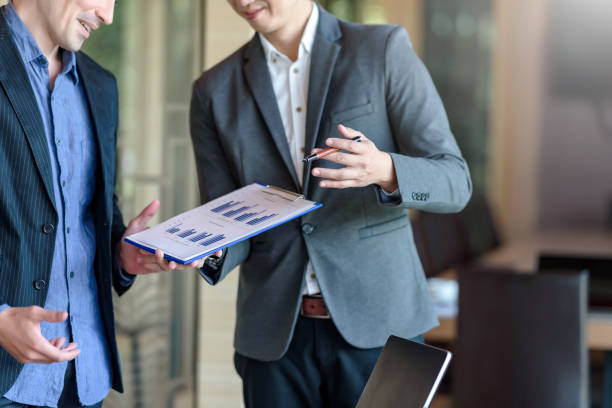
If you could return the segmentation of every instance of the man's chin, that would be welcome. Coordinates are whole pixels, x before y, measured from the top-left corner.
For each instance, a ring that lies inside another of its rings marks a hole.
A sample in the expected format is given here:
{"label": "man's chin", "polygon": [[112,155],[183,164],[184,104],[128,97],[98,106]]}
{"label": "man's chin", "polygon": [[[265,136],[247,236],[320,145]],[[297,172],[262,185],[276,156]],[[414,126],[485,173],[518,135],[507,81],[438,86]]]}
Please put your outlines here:
{"label": "man's chin", "polygon": [[248,24],[257,32],[264,34],[266,34],[272,31],[270,22],[262,18],[258,18],[260,19],[252,20],[247,20]]}
{"label": "man's chin", "polygon": [[85,39],[80,39],[76,40],[76,39],[69,42],[68,42],[61,47],[62,48],[68,51],[74,52],[78,52],[82,47],[85,41]]}

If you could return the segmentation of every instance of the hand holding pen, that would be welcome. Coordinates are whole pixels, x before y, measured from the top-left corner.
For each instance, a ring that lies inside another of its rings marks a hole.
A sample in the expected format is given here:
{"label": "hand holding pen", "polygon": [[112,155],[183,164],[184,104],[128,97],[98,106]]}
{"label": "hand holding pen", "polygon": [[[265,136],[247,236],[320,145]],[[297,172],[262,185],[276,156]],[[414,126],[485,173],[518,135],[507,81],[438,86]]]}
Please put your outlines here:
{"label": "hand holding pen", "polygon": [[361,187],[373,184],[377,184],[389,193],[395,191],[398,187],[394,166],[390,154],[379,150],[373,142],[360,132],[342,125],[338,125],[338,131],[343,138],[329,138],[325,141],[329,149],[314,149],[311,155],[303,161],[308,162],[324,157],[329,161],[344,165],[345,167],[338,169],[333,169],[322,167],[314,167],[311,171],[312,176],[323,178],[319,183],[320,187],[327,188],[336,188]]}
{"label": "hand holding pen", "polygon": [[[328,147],[330,148],[322,149],[315,149],[316,152],[308,156],[301,160],[305,163],[308,163],[315,160],[320,159],[332,153],[339,151],[340,149],[332,147]],[[351,138],[352,141],[359,142],[361,141],[361,136],[358,136]]]}

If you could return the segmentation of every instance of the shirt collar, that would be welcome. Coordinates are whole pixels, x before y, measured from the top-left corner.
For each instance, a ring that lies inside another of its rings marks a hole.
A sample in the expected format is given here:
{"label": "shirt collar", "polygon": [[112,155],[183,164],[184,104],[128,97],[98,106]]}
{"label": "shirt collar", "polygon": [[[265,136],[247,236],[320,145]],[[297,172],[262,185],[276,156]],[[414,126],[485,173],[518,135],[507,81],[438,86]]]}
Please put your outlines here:
{"label": "shirt collar", "polygon": [[[11,0],[8,4],[4,6],[0,9],[6,21],[14,41],[21,56],[26,66],[31,62],[35,63],[42,66],[47,66],[48,62],[35,40],[17,13]],[[76,68],[76,59],[74,53],[66,50],[60,50],[62,57],[62,68],[61,75],[69,72],[75,84],[78,84],[78,74]]]}
{"label": "shirt collar", "polygon": [[318,6],[313,3],[312,10],[311,14],[305,28],[302,36],[301,43],[307,53],[310,54],[313,46],[316,32],[316,28],[318,23],[319,17],[319,13]]}
{"label": "shirt collar", "polygon": [[62,74],[69,73],[74,82],[75,85],[78,85],[79,79],[77,68],[76,60],[76,56],[74,52],[69,51],[62,49],[62,55],[63,67],[61,72]]}
{"label": "shirt collar", "polygon": [[[298,59],[302,54],[302,50],[309,54],[310,54],[313,46],[319,17],[319,11],[317,5],[313,3],[312,10],[304,30],[300,43],[300,49],[298,55]],[[264,35],[258,33],[265,55],[267,60],[271,59],[274,54],[279,55],[284,55],[277,50],[275,46],[266,39]]]}

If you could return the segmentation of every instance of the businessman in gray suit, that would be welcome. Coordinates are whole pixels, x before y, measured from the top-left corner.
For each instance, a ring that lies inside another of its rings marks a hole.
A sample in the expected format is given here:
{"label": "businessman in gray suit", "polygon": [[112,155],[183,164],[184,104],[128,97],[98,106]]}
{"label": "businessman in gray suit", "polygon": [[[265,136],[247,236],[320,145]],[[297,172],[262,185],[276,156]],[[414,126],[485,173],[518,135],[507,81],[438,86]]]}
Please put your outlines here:
{"label": "businessman in gray suit", "polygon": [[[245,403],[249,407],[354,406],[389,334],[412,339],[438,325],[414,242],[407,208],[438,212],[460,212],[472,195],[468,168],[451,133],[442,103],[427,71],[414,52],[405,29],[394,26],[367,26],[341,21],[310,0],[228,0],[234,10],[258,32],[246,45],[206,72],[194,83],[190,121],[202,201],[206,202],[249,183],[262,182],[295,191],[324,204],[323,208],[231,247],[220,258],[207,261],[200,274],[209,284],[217,284],[235,267],[241,264],[234,345],[236,369],[242,378]],[[320,160],[303,164],[304,154],[329,146],[342,149]],[[361,135],[361,142],[350,140]]]}
{"label": "businessman in gray suit", "polygon": [[50,406],[54,407],[99,406],[110,389],[123,390],[116,343],[111,286],[119,295],[128,290],[137,275],[175,267],[122,241],[122,236],[142,230],[160,206],[158,200],[152,203],[125,228],[114,191],[115,177],[115,151],[118,122],[117,91],[115,78],[78,49],[100,24],[111,24],[115,0],[14,0],[0,9],[0,401],[0,407]]}

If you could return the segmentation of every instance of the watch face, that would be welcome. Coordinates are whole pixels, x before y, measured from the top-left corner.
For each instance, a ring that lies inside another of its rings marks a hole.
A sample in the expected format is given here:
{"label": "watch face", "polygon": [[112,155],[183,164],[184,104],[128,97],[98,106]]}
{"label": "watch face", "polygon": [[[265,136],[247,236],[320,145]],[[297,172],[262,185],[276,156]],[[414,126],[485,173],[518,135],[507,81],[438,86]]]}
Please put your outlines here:
{"label": "watch face", "polygon": [[213,255],[208,256],[205,261],[205,264],[214,269],[218,268],[221,265],[223,256],[225,254],[225,250],[223,250],[223,255],[220,257]]}

